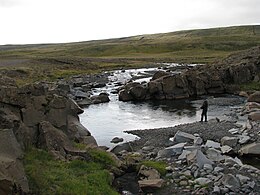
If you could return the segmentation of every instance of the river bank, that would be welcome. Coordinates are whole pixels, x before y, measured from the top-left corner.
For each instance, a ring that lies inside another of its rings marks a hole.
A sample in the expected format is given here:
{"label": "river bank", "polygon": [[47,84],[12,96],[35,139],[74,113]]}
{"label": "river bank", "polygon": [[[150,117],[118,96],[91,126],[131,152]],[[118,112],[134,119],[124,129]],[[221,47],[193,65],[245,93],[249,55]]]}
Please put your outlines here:
{"label": "river bank", "polygon": [[[230,114],[230,120],[221,120],[218,118],[211,119],[207,122],[197,122],[186,124],[178,125],[174,127],[127,131],[127,133],[137,135],[141,139],[128,143],[122,144],[121,147],[116,147],[112,150],[122,159],[128,158],[128,161],[137,163],[140,159],[160,163],[164,161],[166,172],[163,176],[159,174],[154,179],[154,168],[140,168],[135,177],[140,178],[144,177],[145,183],[141,180],[131,181],[138,183],[142,192],[136,194],[145,194],[148,192],[156,195],[167,194],[255,194],[259,194],[260,180],[259,159],[256,152],[253,166],[246,164],[251,162],[240,159],[245,147],[254,144],[259,145],[260,137],[259,133],[260,123],[256,121],[248,120],[247,109],[251,102],[249,102],[241,108],[235,107]],[[225,101],[218,101],[218,104],[225,104]],[[129,191],[134,190],[126,186],[124,187]],[[153,186],[153,190],[148,190],[149,186]],[[252,155],[246,158],[253,159]],[[120,184],[124,186],[124,181]]]}

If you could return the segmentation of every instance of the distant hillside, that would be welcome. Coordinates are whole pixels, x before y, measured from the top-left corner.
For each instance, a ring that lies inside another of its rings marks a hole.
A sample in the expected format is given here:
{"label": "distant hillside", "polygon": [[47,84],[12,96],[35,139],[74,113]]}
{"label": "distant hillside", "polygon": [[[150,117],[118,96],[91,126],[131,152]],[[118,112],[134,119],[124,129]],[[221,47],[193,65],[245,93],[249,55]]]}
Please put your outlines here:
{"label": "distant hillside", "polygon": [[[209,63],[221,58],[225,57],[234,52],[246,49],[255,46],[260,45],[260,25],[244,26],[204,29],[200,30],[189,30],[157,34],[151,34],[128,37],[113,39],[101,40],[73,43],[56,44],[12,45],[0,46],[0,66],[10,65],[11,63],[7,63],[8,60],[13,60],[13,65],[26,66],[32,67],[36,65],[44,65],[49,68],[54,69],[72,69],[87,70],[108,69],[128,66],[141,66],[157,62],[205,63]],[[22,59],[20,61],[16,59]]]}

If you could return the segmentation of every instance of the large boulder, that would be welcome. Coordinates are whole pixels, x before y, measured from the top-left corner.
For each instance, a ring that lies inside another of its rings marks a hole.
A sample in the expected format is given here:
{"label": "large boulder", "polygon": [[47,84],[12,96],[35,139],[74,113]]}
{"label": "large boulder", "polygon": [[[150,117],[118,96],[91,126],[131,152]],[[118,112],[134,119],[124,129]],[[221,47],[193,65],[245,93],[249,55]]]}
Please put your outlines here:
{"label": "large boulder", "polygon": [[235,176],[231,174],[226,174],[228,175],[224,175],[224,177],[222,179],[222,184],[227,187],[233,191],[237,189],[241,186],[239,179],[235,177]]}
{"label": "large boulder", "polygon": [[138,181],[139,185],[139,186],[144,192],[148,192],[150,193],[157,189],[161,188],[164,182],[164,180],[162,179],[151,179],[149,180],[142,180]]}
{"label": "large boulder", "polygon": [[20,120],[21,119],[17,116],[19,115],[14,114],[8,107],[1,106],[0,109],[0,126],[1,124],[0,128],[4,129],[6,128],[10,129],[14,128],[16,122]]}
{"label": "large boulder", "polygon": [[140,84],[138,83],[137,85],[130,88],[129,91],[129,92],[134,99],[137,100],[144,100],[146,96],[147,92],[146,86],[145,88],[142,84]]}
{"label": "large boulder", "polygon": [[248,115],[248,119],[252,120],[253,121],[260,121],[260,110],[258,111],[252,112]]}
{"label": "large boulder", "polygon": [[160,82],[156,80],[149,82],[148,85],[148,89],[149,93],[153,95],[154,94],[163,93],[162,89],[162,85],[161,82]]}
{"label": "large boulder", "polygon": [[249,113],[253,111],[260,110],[260,103],[252,102],[247,102],[244,107],[243,112],[245,113]]}
{"label": "large boulder", "polygon": [[197,150],[194,150],[186,156],[186,159],[189,165],[194,164],[196,164],[200,167],[198,168],[203,168],[204,164],[212,164],[210,165],[215,164],[205,156],[201,151],[202,150],[195,149]]}
{"label": "large boulder", "polygon": [[220,151],[215,149],[216,148],[209,148],[206,152],[207,156],[210,160],[219,162],[225,159],[224,156],[222,156]]}
{"label": "large boulder", "polygon": [[151,80],[155,80],[164,76],[170,75],[170,73],[163,71],[157,71],[153,76]]}
{"label": "large boulder", "polygon": [[92,136],[87,136],[83,138],[83,143],[87,145],[87,146],[91,148],[95,148],[99,146],[98,145],[95,138]]}
{"label": "large boulder", "polygon": [[173,142],[176,143],[180,143],[189,142],[193,143],[196,138],[194,135],[184,132],[180,131],[178,131],[172,139]]}
{"label": "large boulder", "polygon": [[196,92],[196,95],[203,95],[207,93],[205,88],[205,84],[204,81],[199,78],[196,79],[197,83],[196,81],[196,88],[195,86],[196,90],[195,88]]}
{"label": "large boulder", "polygon": [[234,65],[229,68],[230,74],[233,79],[234,83],[239,84],[245,83],[253,80],[254,78],[254,74],[252,74],[255,70],[254,71],[254,66],[250,64],[241,64],[238,66],[234,66]]}
{"label": "large boulder", "polygon": [[107,93],[100,93],[99,95],[95,95],[90,98],[91,102],[94,104],[105,103],[110,101],[109,96]]}
{"label": "large boulder", "polygon": [[255,102],[260,103],[260,91],[258,91],[254,93],[249,96],[247,101],[250,102]]}
{"label": "large boulder", "polygon": [[218,148],[216,149],[220,148],[220,144],[221,143],[210,140],[207,140],[206,144],[205,145],[206,147],[211,148]]}
{"label": "large boulder", "polygon": [[76,90],[74,95],[76,98],[81,99],[88,98],[89,96],[89,94],[80,90]]}
{"label": "large boulder", "polygon": [[45,114],[46,116],[46,120],[52,123],[52,125],[53,125],[58,128],[66,129],[67,125],[67,119],[68,115],[72,115],[73,116],[78,117],[78,114],[80,114],[84,112],[77,104],[74,100],[61,96],[53,95],[50,102],[46,108]]}
{"label": "large boulder", "polygon": [[176,87],[176,83],[175,76],[169,75],[170,76],[165,76],[161,78],[162,80],[162,87],[163,93],[168,95],[172,95],[175,87]]}
{"label": "large boulder", "polygon": [[255,142],[250,144],[244,145],[244,146],[240,148],[239,152],[241,155],[246,154],[260,155],[260,143],[257,143]]}
{"label": "large boulder", "polygon": [[180,143],[175,145],[174,145],[166,148],[159,151],[157,155],[158,155],[158,158],[170,158],[174,156],[182,154],[184,147],[187,144],[185,143]]}
{"label": "large boulder", "polygon": [[[46,120],[52,123],[55,127],[60,128],[61,128],[65,129],[67,124],[67,116],[68,114],[65,109],[61,109],[49,108],[51,109],[47,112],[46,116]],[[38,122],[40,122],[39,120]]]}
{"label": "large boulder", "polygon": [[85,143],[84,139],[85,140],[87,136],[91,136],[91,134],[79,121],[78,117],[73,116],[69,115],[68,114],[67,121],[67,133],[70,139],[73,140],[78,143]]}
{"label": "large boulder", "polygon": [[109,142],[117,144],[118,143],[123,142],[125,140],[123,138],[115,137]]}
{"label": "large boulder", "polygon": [[160,179],[160,174],[156,169],[142,165],[139,170],[138,174],[139,178],[143,180],[144,179],[149,179],[147,180],[156,179]]}
{"label": "large boulder", "polygon": [[27,97],[24,92],[19,93],[23,90],[19,90],[17,87],[11,86],[1,86],[0,95],[0,102],[10,105],[22,107],[25,107],[27,99]]}
{"label": "large boulder", "polygon": [[31,127],[37,125],[38,125],[39,122],[46,119],[46,115],[45,114],[43,109],[43,111],[41,110],[36,109],[33,105],[29,104],[31,105],[27,105],[27,107],[22,109],[21,108],[23,121],[27,126]]}
{"label": "large boulder", "polygon": [[122,101],[130,101],[134,99],[131,94],[130,94],[128,90],[124,89],[122,90],[120,90],[119,93],[119,100]]}
{"label": "large boulder", "polygon": [[237,137],[232,137],[224,136],[221,140],[221,144],[222,146],[226,145],[231,147],[235,147],[237,145],[239,138]]}
{"label": "large boulder", "polygon": [[110,152],[115,153],[113,154],[118,154],[123,151],[132,152],[132,148],[130,144],[131,143],[125,142],[127,143],[123,143],[115,146],[116,147],[111,148]]}
{"label": "large boulder", "polygon": [[68,97],[66,104],[66,106],[68,114],[75,116],[79,116],[78,115],[83,113],[85,111],[79,107],[79,106],[73,99],[69,98]]}
{"label": "large boulder", "polygon": [[16,186],[20,186],[21,190],[21,195],[23,192],[28,193],[29,189],[28,183],[24,170],[22,160],[21,161],[23,154],[21,148],[14,135],[12,129],[0,129],[0,135],[1,139],[0,146],[0,180],[0,194],[12,194],[13,187]]}
{"label": "large boulder", "polygon": [[92,100],[91,102],[90,98],[84,98],[86,99],[77,100],[77,104],[82,108],[86,107],[92,104]]}
{"label": "large boulder", "polygon": [[57,109],[62,109],[66,108],[67,99],[62,96],[57,96],[59,95],[54,94],[48,105],[49,105],[50,108]]}
{"label": "large boulder", "polygon": [[52,152],[53,153],[58,154],[58,157],[62,157],[61,158],[66,156],[66,149],[71,149],[73,148],[72,143],[69,139],[67,135],[62,131],[54,127],[50,122],[46,121],[42,121],[39,125],[39,126],[38,147]]}

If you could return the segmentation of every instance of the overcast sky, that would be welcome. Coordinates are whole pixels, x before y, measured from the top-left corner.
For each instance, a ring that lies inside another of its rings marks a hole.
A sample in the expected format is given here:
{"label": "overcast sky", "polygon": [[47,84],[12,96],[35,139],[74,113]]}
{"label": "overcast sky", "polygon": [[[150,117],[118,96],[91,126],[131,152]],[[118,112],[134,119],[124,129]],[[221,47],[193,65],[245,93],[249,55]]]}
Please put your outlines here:
{"label": "overcast sky", "polygon": [[239,25],[260,24],[260,0],[0,0],[0,45],[7,44],[53,43],[82,41],[111,38],[115,38],[143,34],[161,33],[187,29],[193,29]]}

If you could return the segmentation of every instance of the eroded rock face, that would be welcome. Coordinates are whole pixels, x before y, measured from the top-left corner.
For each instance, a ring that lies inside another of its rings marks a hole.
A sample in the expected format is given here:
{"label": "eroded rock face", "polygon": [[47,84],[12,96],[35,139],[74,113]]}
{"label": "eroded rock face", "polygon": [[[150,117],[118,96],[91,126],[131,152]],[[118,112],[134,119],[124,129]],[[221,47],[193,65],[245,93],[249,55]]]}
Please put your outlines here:
{"label": "eroded rock face", "polygon": [[[119,100],[125,101],[149,99],[178,99],[201,95],[212,94],[219,94],[227,92],[236,92],[238,89],[237,85],[253,81],[259,78],[260,66],[259,67],[260,57],[260,47],[254,47],[252,49],[229,56],[229,57],[214,64],[196,67],[180,74],[172,74],[167,72],[159,71],[155,73],[151,81],[146,85],[142,85],[138,83],[133,83],[125,85],[119,95]],[[259,103],[259,92],[248,99]],[[131,93],[134,91],[139,93],[135,93]]]}
{"label": "eroded rock face", "polygon": [[21,192],[29,192],[28,182],[23,167],[22,161],[23,155],[22,151],[29,146],[33,146],[39,148],[47,150],[57,159],[65,160],[73,155],[79,155],[78,149],[74,148],[73,142],[82,143],[93,147],[97,147],[96,141],[85,127],[80,124],[78,115],[84,111],[75,103],[75,101],[64,96],[57,95],[52,91],[49,90],[48,85],[44,84],[36,84],[19,88],[13,85],[7,86],[1,86],[0,93],[0,135],[1,139],[0,146],[0,194],[12,194],[12,188],[16,187],[20,188]]}
{"label": "eroded rock face", "polygon": [[0,146],[0,173],[1,171],[0,178],[0,193],[3,194],[12,194],[12,188],[14,184],[21,187],[22,192],[28,192],[29,190],[28,182],[24,171],[23,165],[21,160],[22,158],[23,153],[19,144],[17,141],[12,129],[0,129],[0,135],[1,139]]}

